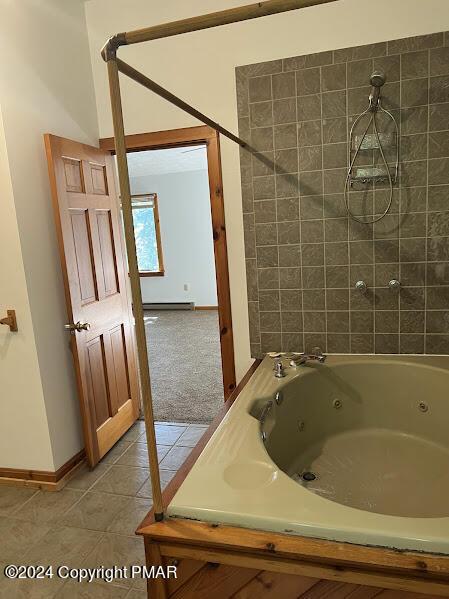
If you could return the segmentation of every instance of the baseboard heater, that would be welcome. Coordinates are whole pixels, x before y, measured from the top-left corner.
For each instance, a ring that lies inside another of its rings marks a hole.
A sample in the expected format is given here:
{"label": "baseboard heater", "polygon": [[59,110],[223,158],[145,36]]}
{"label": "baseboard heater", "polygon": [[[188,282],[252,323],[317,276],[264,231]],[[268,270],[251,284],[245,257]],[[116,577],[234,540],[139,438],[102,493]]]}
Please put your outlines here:
{"label": "baseboard heater", "polygon": [[194,310],[195,306],[194,302],[167,302],[165,303],[143,303],[143,309],[146,310]]}

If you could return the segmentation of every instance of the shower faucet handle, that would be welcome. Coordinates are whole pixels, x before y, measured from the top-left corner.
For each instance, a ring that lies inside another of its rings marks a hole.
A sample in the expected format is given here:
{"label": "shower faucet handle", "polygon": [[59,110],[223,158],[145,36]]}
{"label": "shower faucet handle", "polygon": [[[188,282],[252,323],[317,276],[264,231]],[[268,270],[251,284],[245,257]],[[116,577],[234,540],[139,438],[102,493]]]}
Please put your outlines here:
{"label": "shower faucet handle", "polygon": [[396,291],[397,291],[400,289],[401,285],[400,281],[396,279],[393,279],[389,281],[388,286],[391,290]]}
{"label": "shower faucet handle", "polygon": [[360,280],[355,283],[355,289],[361,293],[365,295],[368,289],[367,284],[362,280]]}

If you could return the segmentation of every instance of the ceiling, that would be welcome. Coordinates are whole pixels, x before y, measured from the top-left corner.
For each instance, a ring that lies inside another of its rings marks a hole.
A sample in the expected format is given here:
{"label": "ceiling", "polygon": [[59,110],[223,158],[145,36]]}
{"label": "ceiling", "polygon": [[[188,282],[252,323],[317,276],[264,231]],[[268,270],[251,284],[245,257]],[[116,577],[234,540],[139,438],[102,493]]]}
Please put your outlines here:
{"label": "ceiling", "polygon": [[160,175],[190,171],[207,170],[207,162],[206,145],[155,150],[150,150],[134,152],[128,154],[128,159],[129,173],[130,177],[136,177],[152,175]]}

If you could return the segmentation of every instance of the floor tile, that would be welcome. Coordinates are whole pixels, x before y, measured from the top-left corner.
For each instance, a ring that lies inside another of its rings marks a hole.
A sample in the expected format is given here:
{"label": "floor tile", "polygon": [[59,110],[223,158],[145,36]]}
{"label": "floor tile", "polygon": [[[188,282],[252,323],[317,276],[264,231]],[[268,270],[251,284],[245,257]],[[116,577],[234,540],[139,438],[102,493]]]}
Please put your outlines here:
{"label": "floor tile", "polygon": [[42,563],[58,565],[66,565],[70,567],[79,567],[81,563],[92,551],[99,543],[104,533],[94,531],[62,526],[57,526],[49,531],[25,554],[24,558],[26,562],[31,564]]}
{"label": "floor tile", "polygon": [[64,581],[56,576],[52,578],[45,578],[36,580],[16,579],[8,579],[6,578],[0,579],[0,599],[53,599],[57,593],[64,585]]}
{"label": "floor tile", "polygon": [[99,493],[90,491],[83,496],[60,520],[60,524],[71,527],[101,531],[106,531],[116,516],[122,512],[126,505],[126,497],[104,493]]}
{"label": "floor tile", "polygon": [[65,583],[61,590],[56,595],[55,599],[125,599],[128,595],[130,588],[98,582],[85,582],[81,583],[70,581]]}
{"label": "floor tile", "polygon": [[2,516],[0,519],[0,537],[1,549],[0,551],[2,560],[7,560],[11,563],[23,559],[24,554],[33,546],[41,540],[49,531],[50,527],[46,525],[23,521],[12,518]]}
{"label": "floor tile", "polygon": [[[107,567],[118,566],[144,565],[144,548],[143,539],[136,537],[126,536],[109,533],[105,533],[94,549],[82,563],[82,567],[96,567],[103,566]],[[124,586],[131,587],[133,583],[133,579],[122,579],[118,582]]]}
{"label": "floor tile", "polygon": [[142,589],[136,589],[132,588],[126,598],[127,599],[147,599],[148,595],[147,596],[147,592],[144,588]]}
{"label": "floor tile", "polygon": [[36,489],[14,486],[10,486],[2,484],[0,487],[0,515],[4,515],[13,513],[17,509],[19,508],[37,492]]}
{"label": "floor tile", "polygon": [[101,464],[114,464],[129,447],[131,445],[131,441],[126,441],[122,439],[117,442],[105,456],[101,459]]}
{"label": "floor tile", "polygon": [[93,491],[110,493],[120,495],[125,495],[134,496],[148,478],[149,472],[148,468],[142,468],[126,466],[113,465],[104,476],[99,479],[91,489]]}
{"label": "floor tile", "polygon": [[125,535],[134,535],[137,528],[153,505],[151,499],[146,498],[128,497],[130,498],[122,498],[126,501],[110,525],[107,531]]}
{"label": "floor tile", "polygon": [[166,445],[173,445],[187,428],[187,426],[160,425],[156,425],[155,429],[156,431],[156,436],[157,444]]}
{"label": "floor tile", "polygon": [[56,521],[81,498],[83,492],[76,490],[66,488],[57,492],[50,492],[40,491],[36,494],[13,515],[20,519],[31,521],[38,523],[50,523]]}
{"label": "floor tile", "polygon": [[155,421],[155,425],[158,426],[160,425],[165,426],[176,426],[185,427],[189,425],[191,423],[185,422],[157,421]]}
{"label": "floor tile", "polygon": [[[165,488],[176,473],[176,470],[160,470],[160,476],[162,489]],[[142,486],[139,490],[137,494],[138,497],[152,498],[151,482],[149,478]]]}
{"label": "floor tile", "polygon": [[[148,452],[146,444],[142,443],[134,443],[124,453],[117,462],[117,465],[125,465],[145,467],[148,468],[149,464]],[[159,463],[163,459],[172,446],[162,445],[158,445],[157,447]]]}
{"label": "floor tile", "polygon": [[105,474],[110,467],[110,464],[106,463],[99,463],[91,470],[88,466],[83,467],[83,469],[77,473],[75,477],[68,482],[65,488],[69,488],[81,490],[87,490],[104,474]]}
{"label": "floor tile", "polygon": [[192,447],[174,446],[170,450],[160,464],[160,469],[175,470],[179,469],[184,462],[192,451]]}
{"label": "floor tile", "polygon": [[186,431],[182,434],[178,440],[177,439],[176,445],[181,446],[190,447],[194,447],[205,433],[206,428],[203,427],[189,426]]}
{"label": "floor tile", "polygon": [[138,421],[123,435],[122,440],[129,442],[133,442],[137,440],[145,431],[145,425],[143,421]]}

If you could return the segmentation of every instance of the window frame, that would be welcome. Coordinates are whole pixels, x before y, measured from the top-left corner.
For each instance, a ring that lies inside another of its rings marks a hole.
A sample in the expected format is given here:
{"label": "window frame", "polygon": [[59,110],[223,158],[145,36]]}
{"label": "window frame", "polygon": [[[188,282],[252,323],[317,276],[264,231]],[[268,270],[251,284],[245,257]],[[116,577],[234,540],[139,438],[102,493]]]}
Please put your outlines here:
{"label": "window frame", "polygon": [[153,214],[155,226],[156,243],[158,260],[159,270],[155,271],[151,271],[139,270],[139,277],[147,277],[164,276],[165,274],[162,246],[160,227],[159,211],[158,206],[158,198],[157,193],[144,193],[142,194],[131,194],[131,204],[132,210],[137,209],[142,209],[145,207],[134,207],[133,204],[134,200],[145,198],[150,198],[153,202]]}

